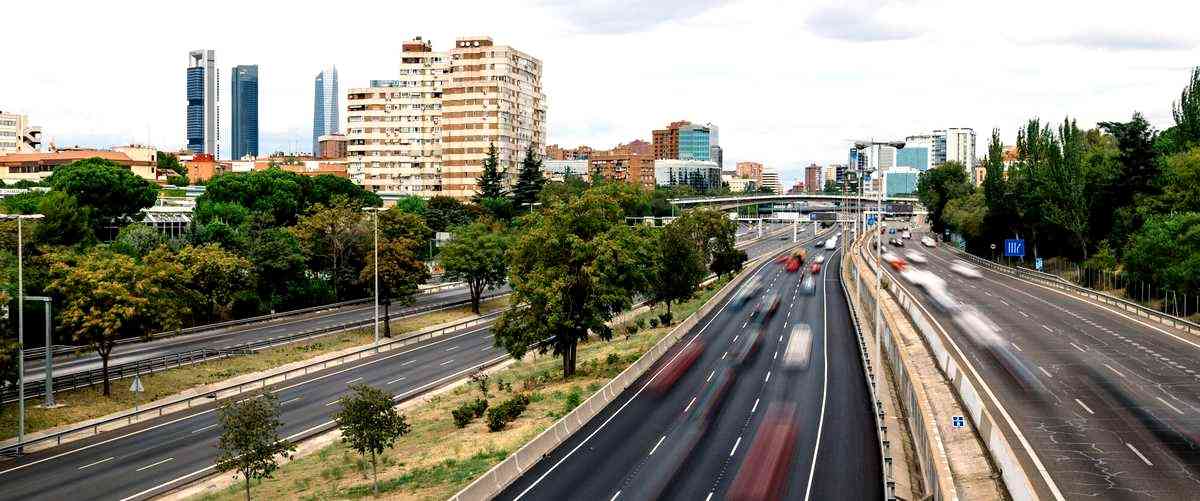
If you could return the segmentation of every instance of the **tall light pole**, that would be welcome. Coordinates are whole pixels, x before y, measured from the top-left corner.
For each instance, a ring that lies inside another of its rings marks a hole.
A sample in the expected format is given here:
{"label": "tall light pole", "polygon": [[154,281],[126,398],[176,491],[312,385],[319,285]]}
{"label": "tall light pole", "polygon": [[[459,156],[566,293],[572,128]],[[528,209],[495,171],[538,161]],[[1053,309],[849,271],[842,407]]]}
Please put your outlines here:
{"label": "tall light pole", "polygon": [[379,284],[379,257],[378,253],[379,247],[378,216],[380,211],[385,210],[380,207],[363,207],[364,211],[372,213],[373,217],[374,229],[373,272],[374,270],[374,341],[377,346],[380,339],[380,324],[379,307],[380,303]]}
{"label": "tall light pole", "polygon": [[17,247],[18,267],[18,353],[17,361],[18,371],[18,390],[19,412],[18,441],[17,455],[23,453],[23,444],[25,424],[24,373],[23,313],[24,305],[23,282],[23,239],[22,222],[27,219],[34,220],[43,218],[43,214],[0,214],[0,219],[10,220],[15,218],[18,228],[18,243]]}
{"label": "tall light pole", "polygon": [[[876,241],[876,284],[874,312],[874,318],[876,354],[876,363],[882,370],[882,324],[880,304],[882,291],[882,253],[883,245],[881,232],[873,230]],[[876,192],[876,211],[878,227],[881,231],[884,227],[882,205],[882,194],[886,187],[882,177],[879,177],[880,185]],[[859,150],[875,146],[890,146],[898,150],[904,148],[904,141],[881,142],[873,141],[856,141],[854,147]],[[873,172],[872,181],[878,176],[882,175],[882,170],[878,168]],[[860,174],[860,186],[864,186],[863,191],[866,191]],[[864,215],[864,232],[866,227]]]}

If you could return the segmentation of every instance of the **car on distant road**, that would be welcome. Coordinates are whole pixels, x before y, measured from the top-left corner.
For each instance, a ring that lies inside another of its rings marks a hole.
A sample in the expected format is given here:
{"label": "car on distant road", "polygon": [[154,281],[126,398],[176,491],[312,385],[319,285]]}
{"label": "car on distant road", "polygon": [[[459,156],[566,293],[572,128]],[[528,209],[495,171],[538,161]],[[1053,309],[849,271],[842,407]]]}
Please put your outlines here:
{"label": "car on distant road", "polygon": [[951,270],[960,275],[969,278],[981,278],[982,274],[975,268],[960,262],[951,263]]}
{"label": "car on distant road", "polygon": [[821,264],[819,263],[815,263],[815,262],[811,265],[810,270],[810,272],[815,275],[815,274],[819,274],[821,270]]}
{"label": "car on distant road", "polygon": [[912,236],[910,231],[906,230],[901,234],[901,238],[906,239],[911,239]]}
{"label": "car on distant road", "polygon": [[922,244],[928,247],[933,248],[931,247],[936,247],[936,241],[932,238],[928,236],[924,236],[921,240]]}
{"label": "car on distant road", "polygon": [[805,276],[801,282],[800,288],[802,293],[806,295],[811,295],[815,294],[815,281],[814,277],[810,274]]}
{"label": "car on distant road", "polygon": [[821,255],[816,256],[814,262],[817,263],[823,263],[825,259],[825,257],[823,254]]}
{"label": "car on distant road", "polygon": [[909,250],[904,256],[910,261],[923,264],[927,262],[927,258],[921,253],[915,250]]}
{"label": "car on distant road", "polygon": [[903,241],[897,238],[893,238],[888,242],[892,245],[898,247],[903,247],[904,245]]}

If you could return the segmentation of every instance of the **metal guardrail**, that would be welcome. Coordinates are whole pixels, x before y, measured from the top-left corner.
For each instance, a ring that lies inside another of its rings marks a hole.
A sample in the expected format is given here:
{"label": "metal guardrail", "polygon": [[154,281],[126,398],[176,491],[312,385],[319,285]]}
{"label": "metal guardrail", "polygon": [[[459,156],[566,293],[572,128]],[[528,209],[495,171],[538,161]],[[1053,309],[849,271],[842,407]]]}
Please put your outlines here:
{"label": "metal guardrail", "polygon": [[[411,336],[381,342],[377,345],[372,344],[334,358],[311,363],[282,372],[228,385],[203,394],[185,397],[135,410],[110,418],[28,440],[20,446],[27,449],[34,445],[53,446],[61,445],[65,437],[80,438],[97,434],[131,424],[146,418],[159,417],[176,410],[189,409],[197,405],[197,400],[206,403],[241,394],[249,390],[263,389],[271,385],[358,360],[380,353],[393,350],[441,336],[492,322],[502,312],[498,311]],[[0,449],[0,455],[17,453],[18,445],[13,444]]]}
{"label": "metal guardrail", "polygon": [[1141,305],[1135,302],[1120,298],[1089,288],[1077,285],[1058,276],[1018,267],[1011,267],[989,261],[956,248],[949,246],[949,248],[972,263],[1015,278],[1070,292],[1098,302],[1119,308],[1123,311],[1167,325],[1192,335],[1200,335],[1200,324]]}
{"label": "metal guardrail", "polygon": [[[374,319],[370,318],[343,324],[298,332],[290,335],[238,344],[225,349],[202,348],[167,354],[109,366],[109,381],[116,380],[215,359],[238,355],[250,354],[259,350],[331,333],[374,324]],[[57,392],[102,384],[104,380],[103,368],[89,370],[53,376],[53,389]],[[388,321],[431,311],[470,304],[470,299],[410,307],[392,313]],[[25,396],[27,400],[45,395],[45,380],[34,380],[25,382]],[[8,385],[0,389],[0,402],[8,403],[18,398],[17,385]],[[508,294],[507,291],[481,295],[481,301]]]}

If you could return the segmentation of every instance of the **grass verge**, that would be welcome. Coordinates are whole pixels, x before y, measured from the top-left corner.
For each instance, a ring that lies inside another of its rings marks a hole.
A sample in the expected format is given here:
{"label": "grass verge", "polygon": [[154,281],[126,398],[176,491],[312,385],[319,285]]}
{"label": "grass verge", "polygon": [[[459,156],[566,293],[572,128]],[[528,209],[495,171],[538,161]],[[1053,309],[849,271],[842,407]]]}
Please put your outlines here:
{"label": "grass verge", "polygon": [[[649,327],[649,321],[666,310],[660,306],[638,315],[632,322],[642,321],[645,327],[628,337],[623,330],[610,341],[591,340],[579,346],[577,374],[565,380],[561,375],[561,360],[550,355],[530,356],[490,375],[486,393],[474,382],[431,398],[428,402],[412,407],[406,413],[413,431],[381,456],[379,471],[381,498],[415,500],[439,500],[448,498],[546,429],[635,361],[667,333],[671,327]],[[371,497],[370,464],[339,441],[282,466],[272,478],[253,485],[252,497],[256,499],[296,499],[303,500],[354,499]],[[530,400],[529,408],[499,432],[489,432],[484,418],[476,418],[462,428],[456,427],[450,411],[477,398],[486,398],[494,406],[516,394],[526,394]],[[675,318],[680,321],[695,312],[728,281],[723,279],[703,289],[692,300],[672,307]],[[203,501],[233,501],[243,498],[242,484],[235,484],[223,490],[194,497]]]}
{"label": "grass verge", "polygon": [[[307,341],[263,350],[254,354],[204,362],[149,374],[141,377],[145,391],[137,400],[144,403],[171,396],[189,389],[222,381],[242,375],[262,371],[357,346],[365,345],[373,342],[373,328],[365,327],[324,336]],[[113,380],[111,397],[102,396],[100,385],[56,393],[56,402],[67,405],[52,409],[37,407],[41,402],[40,398],[26,400],[26,434],[55,427],[84,421],[133,408],[136,398],[129,390],[129,380]],[[469,306],[425,313],[391,322],[392,337],[402,337],[406,333],[430,326],[467,318],[473,315]],[[16,437],[18,424],[18,406],[14,402],[0,407],[0,440]],[[488,313],[507,306],[508,295],[481,302],[481,313]]]}

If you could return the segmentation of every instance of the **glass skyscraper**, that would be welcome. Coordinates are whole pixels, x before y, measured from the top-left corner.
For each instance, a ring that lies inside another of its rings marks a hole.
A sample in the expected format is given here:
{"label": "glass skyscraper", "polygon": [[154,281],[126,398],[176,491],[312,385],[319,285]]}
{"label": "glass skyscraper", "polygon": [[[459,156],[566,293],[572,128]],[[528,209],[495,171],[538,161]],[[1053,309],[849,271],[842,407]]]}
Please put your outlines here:
{"label": "glass skyscraper", "polygon": [[338,88],[336,66],[330,66],[318,74],[315,81],[314,116],[312,142],[312,151],[315,156],[319,150],[319,136],[337,133],[339,128]]}
{"label": "glass skyscraper", "polygon": [[217,101],[219,96],[216,78],[215,50],[196,50],[189,52],[189,65],[187,69],[186,90],[187,103],[186,124],[187,148],[194,153],[218,154],[218,145],[217,118],[218,114]]}
{"label": "glass skyscraper", "polygon": [[690,124],[679,129],[679,151],[678,158],[681,160],[700,160],[705,161],[710,160],[711,156],[710,143],[710,130],[706,127]]}
{"label": "glass skyscraper", "polygon": [[258,97],[258,65],[240,65],[234,67],[232,73],[232,119],[231,130],[232,154],[231,158],[236,160],[248,155],[253,157],[259,154]]}

